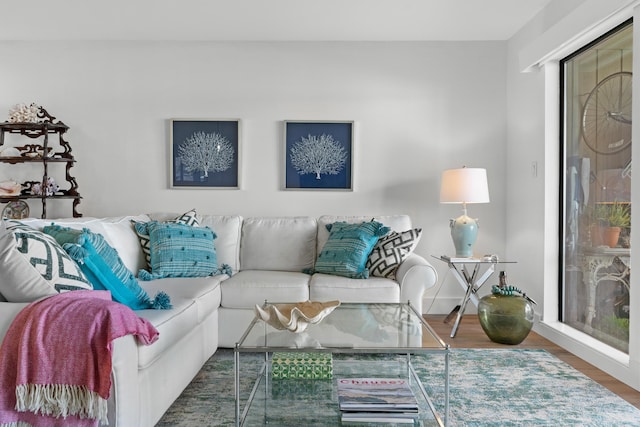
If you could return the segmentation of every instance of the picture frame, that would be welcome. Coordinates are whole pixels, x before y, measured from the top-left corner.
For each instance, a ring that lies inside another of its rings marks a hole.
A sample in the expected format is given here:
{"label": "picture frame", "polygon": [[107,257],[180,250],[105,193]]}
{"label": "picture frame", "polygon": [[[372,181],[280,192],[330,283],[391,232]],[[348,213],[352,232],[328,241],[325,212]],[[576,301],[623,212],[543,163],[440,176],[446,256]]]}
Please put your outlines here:
{"label": "picture frame", "polygon": [[170,141],[170,165],[169,186],[173,189],[240,189],[240,155],[241,123],[239,119],[170,119],[169,127]]}
{"label": "picture frame", "polygon": [[284,190],[293,190],[353,191],[354,137],[354,121],[308,121],[286,120],[284,124]]}

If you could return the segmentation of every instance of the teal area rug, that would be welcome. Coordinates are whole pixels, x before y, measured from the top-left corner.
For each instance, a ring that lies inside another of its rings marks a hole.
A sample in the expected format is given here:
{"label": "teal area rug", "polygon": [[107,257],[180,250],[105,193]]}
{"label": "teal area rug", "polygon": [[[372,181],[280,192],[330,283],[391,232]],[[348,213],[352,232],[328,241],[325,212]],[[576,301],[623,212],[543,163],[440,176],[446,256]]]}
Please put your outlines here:
{"label": "teal area rug", "polygon": [[[486,349],[453,349],[450,360],[450,426],[640,426],[640,410],[544,350]],[[163,417],[157,426],[231,426],[234,422],[234,393],[233,354],[232,350],[220,349],[207,363],[193,381]],[[444,359],[440,356],[413,356],[413,364],[434,402],[435,408],[442,412],[444,401],[442,397],[444,386],[442,379]],[[257,374],[260,358],[246,355],[242,358],[243,376],[241,384],[242,394],[246,399]],[[277,427],[310,425],[301,417],[296,421],[269,424]],[[281,409],[289,418],[297,419],[288,412],[287,401],[282,400]],[[315,425],[328,425],[326,420]]]}

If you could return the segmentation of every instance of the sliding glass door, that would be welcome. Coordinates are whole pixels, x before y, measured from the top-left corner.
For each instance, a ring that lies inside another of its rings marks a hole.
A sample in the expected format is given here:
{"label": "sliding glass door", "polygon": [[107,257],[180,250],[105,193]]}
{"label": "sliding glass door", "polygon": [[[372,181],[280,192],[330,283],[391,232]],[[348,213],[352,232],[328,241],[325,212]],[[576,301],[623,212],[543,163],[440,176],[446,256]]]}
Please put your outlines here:
{"label": "sliding glass door", "polygon": [[563,226],[561,235],[562,275],[560,288],[562,321],[621,351],[628,352],[629,334],[629,300],[631,243],[629,237],[632,208],[630,203],[632,166],[631,151],[632,51],[632,22],[627,22],[561,61],[562,106],[563,120],[561,155],[562,196],[560,211]]}

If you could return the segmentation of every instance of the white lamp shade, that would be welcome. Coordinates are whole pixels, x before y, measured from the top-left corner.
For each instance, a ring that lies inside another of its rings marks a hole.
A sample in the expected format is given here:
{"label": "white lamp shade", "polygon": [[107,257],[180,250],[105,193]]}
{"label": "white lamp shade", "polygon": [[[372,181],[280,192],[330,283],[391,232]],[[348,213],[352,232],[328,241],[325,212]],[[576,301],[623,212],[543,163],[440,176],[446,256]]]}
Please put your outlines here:
{"label": "white lamp shade", "polygon": [[459,169],[452,169],[443,171],[441,180],[440,203],[489,203],[490,201],[487,180],[486,169],[482,168],[461,168]]}

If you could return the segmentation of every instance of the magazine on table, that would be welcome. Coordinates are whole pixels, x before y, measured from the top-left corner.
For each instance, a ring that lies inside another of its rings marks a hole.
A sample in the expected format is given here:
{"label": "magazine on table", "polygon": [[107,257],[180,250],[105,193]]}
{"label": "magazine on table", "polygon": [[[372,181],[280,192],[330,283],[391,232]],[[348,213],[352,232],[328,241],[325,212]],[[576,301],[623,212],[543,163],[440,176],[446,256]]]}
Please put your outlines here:
{"label": "magazine on table", "polygon": [[414,424],[418,417],[418,413],[394,412],[342,412],[341,422],[345,423],[382,423],[405,424]]}
{"label": "magazine on table", "polygon": [[339,378],[337,381],[338,397],[340,411],[366,412],[395,412],[418,413],[418,403],[411,389],[407,380],[399,378]]}

